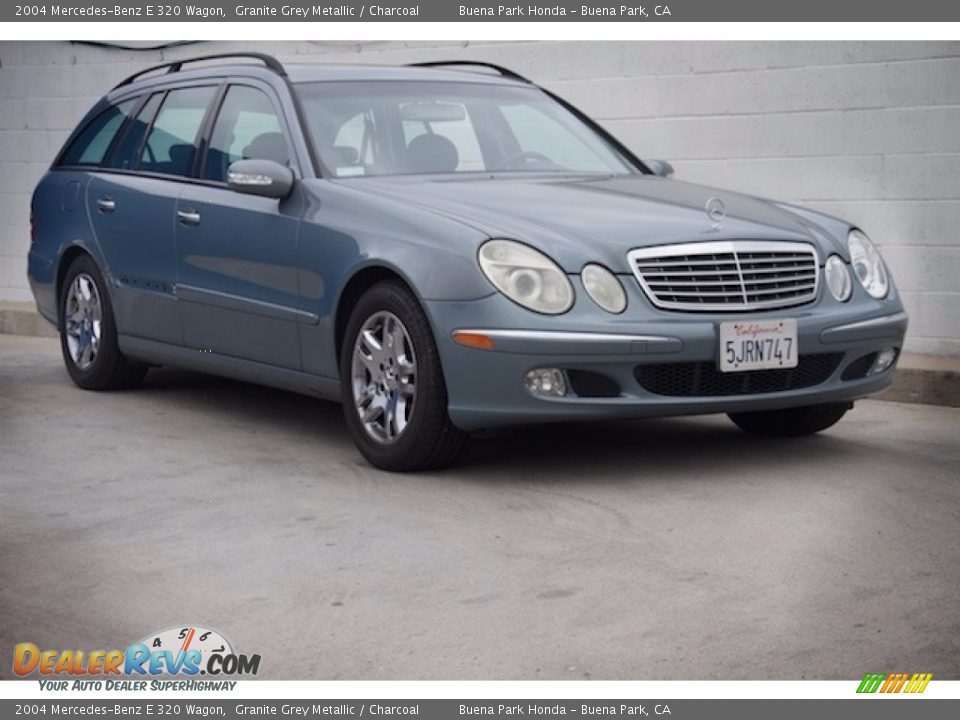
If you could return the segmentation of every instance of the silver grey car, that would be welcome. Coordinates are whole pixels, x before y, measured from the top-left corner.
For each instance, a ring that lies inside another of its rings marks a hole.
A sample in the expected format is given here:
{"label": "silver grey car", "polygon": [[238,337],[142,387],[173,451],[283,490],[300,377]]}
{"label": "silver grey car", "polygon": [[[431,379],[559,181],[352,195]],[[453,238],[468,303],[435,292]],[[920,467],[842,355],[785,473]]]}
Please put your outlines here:
{"label": "silver grey car", "polygon": [[746,431],[768,436],[804,436],[832,426],[859,399],[888,385],[902,345],[908,319],[884,262],[862,228],[805,208],[673,180],[668,162],[641,160],[584,113],[523,77],[493,64],[450,62],[413,67],[284,66],[268,55],[244,54],[174,62],[136,74],[107,93],[80,123],[33,194],[29,278],[41,313],[60,330],[66,369],[78,385],[95,391],[134,386],[153,365],[177,365],[342,401],[347,425],[361,453],[378,468],[422,470],[453,462],[474,429],[523,423],[724,413]]}

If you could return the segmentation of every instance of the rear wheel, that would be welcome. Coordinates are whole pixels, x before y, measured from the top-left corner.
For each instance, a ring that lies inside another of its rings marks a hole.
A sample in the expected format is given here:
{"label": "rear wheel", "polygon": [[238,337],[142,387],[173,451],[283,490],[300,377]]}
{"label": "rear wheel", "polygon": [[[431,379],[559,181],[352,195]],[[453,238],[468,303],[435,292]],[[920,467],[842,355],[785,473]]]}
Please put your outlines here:
{"label": "rear wheel", "polygon": [[378,468],[394,471],[412,471],[434,469],[452,463],[465,445],[468,435],[454,426],[447,413],[447,394],[436,346],[428,320],[414,295],[399,281],[387,281],[374,286],[363,295],[354,307],[347,324],[340,361],[340,371],[345,419],[352,437],[364,457]]}
{"label": "rear wheel", "polygon": [[831,403],[768,411],[737,413],[729,414],[730,419],[743,430],[755,434],[770,437],[793,437],[811,435],[835,425],[853,405],[849,403]]}
{"label": "rear wheel", "polygon": [[140,383],[147,370],[146,366],[129,360],[120,352],[113,313],[102,275],[93,260],[88,255],[80,255],[72,262],[68,269],[61,289],[59,323],[62,352],[67,371],[74,382],[81,388],[92,390],[109,390],[133,387]]}

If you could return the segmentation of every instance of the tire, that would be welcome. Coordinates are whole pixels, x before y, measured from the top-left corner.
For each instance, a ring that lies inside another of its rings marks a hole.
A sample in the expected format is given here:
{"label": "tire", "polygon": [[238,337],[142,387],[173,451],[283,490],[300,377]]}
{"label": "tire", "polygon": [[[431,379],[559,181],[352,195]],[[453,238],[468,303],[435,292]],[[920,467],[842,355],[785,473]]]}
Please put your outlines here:
{"label": "tire", "polygon": [[357,302],[348,319],[341,351],[340,373],[345,420],[352,438],[363,456],[376,468],[398,472],[420,471],[440,468],[455,462],[469,436],[452,424],[447,411],[447,393],[435,341],[427,318],[415,296],[400,281],[385,281],[370,288]]}
{"label": "tire", "polygon": [[853,405],[852,403],[831,403],[768,411],[732,413],[727,416],[744,431],[754,434],[769,437],[795,437],[811,435],[826,429],[837,423]]}
{"label": "tire", "polygon": [[116,326],[106,284],[96,263],[88,255],[80,255],[72,262],[68,269],[60,292],[59,305],[59,327],[62,352],[67,371],[74,383],[83,389],[100,391],[131,388],[139,384],[146,373],[147,366],[127,359],[119,350]]}

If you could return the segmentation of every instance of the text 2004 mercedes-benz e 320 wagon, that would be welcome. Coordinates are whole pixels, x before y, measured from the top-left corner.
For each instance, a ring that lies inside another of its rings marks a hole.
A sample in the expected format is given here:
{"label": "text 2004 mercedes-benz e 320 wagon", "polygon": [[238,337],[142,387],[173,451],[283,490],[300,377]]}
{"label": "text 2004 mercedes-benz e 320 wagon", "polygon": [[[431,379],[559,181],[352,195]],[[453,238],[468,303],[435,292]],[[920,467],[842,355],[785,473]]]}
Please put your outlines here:
{"label": "text 2004 mercedes-benz e 320 wagon", "polygon": [[252,54],[227,62],[180,61],[139,73],[114,88],[84,118],[33,195],[29,276],[40,312],[60,329],[66,367],[78,386],[99,390],[136,385],[150,365],[179,365],[341,400],[351,434],[369,462],[395,471],[436,467],[454,460],[471,429],[517,423],[725,412],[743,429],[767,435],[804,435],[828,428],[855,400],[888,385],[908,321],[884,263],[863,231],[835,218],[775,202],[670,180],[667,162],[644,163],[584,114],[536,85],[496,65],[456,70],[451,67],[283,66],[272,57]]}

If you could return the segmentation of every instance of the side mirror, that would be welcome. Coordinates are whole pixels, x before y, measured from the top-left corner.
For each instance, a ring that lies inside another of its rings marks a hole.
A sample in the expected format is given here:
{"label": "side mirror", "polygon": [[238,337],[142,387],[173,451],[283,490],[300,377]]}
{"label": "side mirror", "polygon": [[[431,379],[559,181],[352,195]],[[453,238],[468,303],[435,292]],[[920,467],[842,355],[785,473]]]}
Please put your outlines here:
{"label": "side mirror", "polygon": [[263,159],[248,159],[236,161],[230,164],[227,173],[228,187],[236,192],[278,199],[285,199],[292,191],[294,180],[294,173],[290,168],[282,165],[276,161]]}
{"label": "side mirror", "polygon": [[656,175],[660,177],[671,177],[674,173],[674,168],[670,163],[664,160],[650,160],[645,162],[648,168]]}

